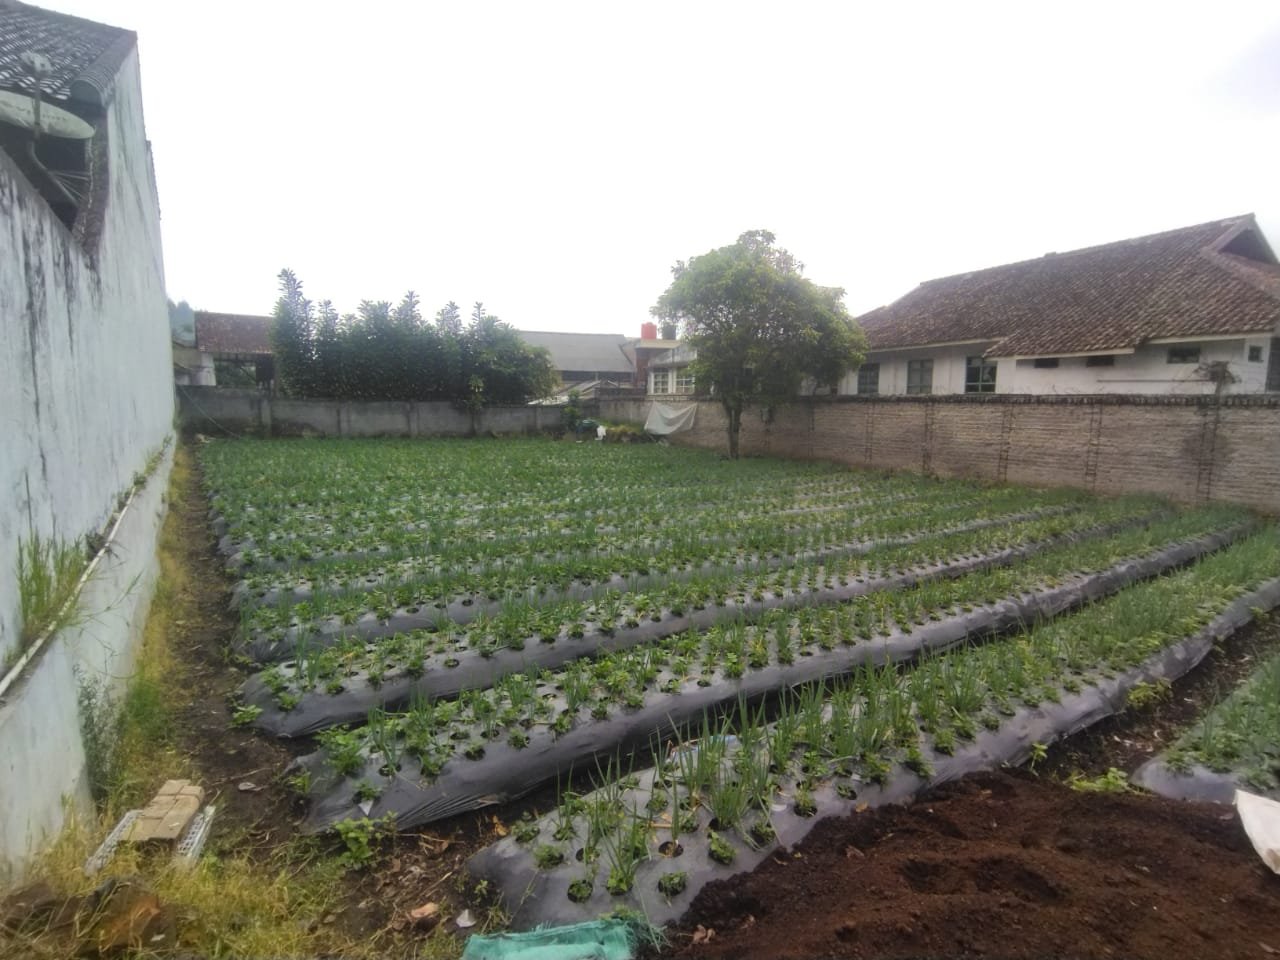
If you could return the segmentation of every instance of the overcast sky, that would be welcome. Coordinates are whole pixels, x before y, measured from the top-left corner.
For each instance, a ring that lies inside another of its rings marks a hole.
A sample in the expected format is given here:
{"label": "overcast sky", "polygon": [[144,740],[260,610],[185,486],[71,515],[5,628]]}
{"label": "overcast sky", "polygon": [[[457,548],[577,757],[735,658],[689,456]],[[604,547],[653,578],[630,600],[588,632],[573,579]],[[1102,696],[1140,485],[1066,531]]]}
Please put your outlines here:
{"label": "overcast sky", "polygon": [[361,299],[394,299],[413,288],[429,314],[447,300],[484,303],[518,328],[635,333],[666,285],[673,262],[731,242],[745,229],[770,228],[819,284],[843,287],[855,314],[894,299],[925,279],[1247,212],[1255,212],[1274,246],[1280,247],[1280,3],[924,4],[643,2],[223,2],[197,5],[164,0],[43,0],[48,6],[139,31],[147,126],[157,163],[168,292],[200,309],[268,313],[282,266],[296,270],[310,296],[352,310]]}

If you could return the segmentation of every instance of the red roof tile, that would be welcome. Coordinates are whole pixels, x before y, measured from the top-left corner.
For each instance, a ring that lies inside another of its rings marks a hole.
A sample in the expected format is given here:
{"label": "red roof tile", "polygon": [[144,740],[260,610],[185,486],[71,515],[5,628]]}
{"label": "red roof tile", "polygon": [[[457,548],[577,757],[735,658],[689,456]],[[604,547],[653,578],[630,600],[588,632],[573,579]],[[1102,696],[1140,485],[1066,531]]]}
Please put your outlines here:
{"label": "red roof tile", "polygon": [[272,320],[271,316],[241,315],[195,311],[195,335],[197,348],[202,352],[220,354],[253,355],[272,354],[270,332]]}
{"label": "red roof tile", "polygon": [[873,351],[971,341],[995,341],[986,351],[987,356],[1048,356],[1131,349],[1150,339],[1275,332],[1280,324],[1280,268],[1251,214],[1157,234],[928,281],[895,302],[859,317]]}

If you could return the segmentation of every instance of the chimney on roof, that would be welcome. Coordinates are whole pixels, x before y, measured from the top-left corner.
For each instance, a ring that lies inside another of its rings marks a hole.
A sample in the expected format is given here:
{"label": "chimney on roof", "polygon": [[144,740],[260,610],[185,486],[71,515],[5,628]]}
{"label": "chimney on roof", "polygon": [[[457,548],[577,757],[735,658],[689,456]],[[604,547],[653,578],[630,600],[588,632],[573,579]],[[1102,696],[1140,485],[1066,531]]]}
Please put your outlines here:
{"label": "chimney on roof", "polygon": [[657,325],[653,322],[643,322],[641,328],[641,338],[649,340],[657,339]]}

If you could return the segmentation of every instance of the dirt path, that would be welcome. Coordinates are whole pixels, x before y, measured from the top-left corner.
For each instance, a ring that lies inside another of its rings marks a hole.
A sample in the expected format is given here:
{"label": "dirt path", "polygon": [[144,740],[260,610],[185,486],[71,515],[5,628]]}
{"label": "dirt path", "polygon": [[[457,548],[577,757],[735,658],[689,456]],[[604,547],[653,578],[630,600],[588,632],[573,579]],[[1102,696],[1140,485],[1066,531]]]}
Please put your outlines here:
{"label": "dirt path", "polygon": [[[294,756],[315,749],[308,741],[275,741],[232,723],[232,698],[246,675],[230,661],[230,646],[238,622],[229,607],[230,578],[225,575],[208,520],[208,506],[200,487],[195,451],[190,445],[182,451],[182,468],[176,476],[170,521],[179,531],[176,569],[170,570],[178,588],[169,646],[184,687],[177,708],[177,744],[220,807],[210,845],[212,851],[268,859],[299,837],[302,810],[282,776]],[[371,866],[348,873],[343,897],[325,921],[349,937],[372,938],[392,956],[412,954],[425,933],[406,921],[408,911],[427,902],[439,902],[443,918],[455,916],[468,902],[455,886],[465,857],[496,836],[492,813],[460,817],[434,825],[431,830],[408,833],[380,846]],[[335,839],[320,840],[319,847],[335,857],[342,845]],[[452,954],[452,948],[435,943],[439,955]]]}
{"label": "dirt path", "polygon": [[[746,878],[713,884],[699,896],[663,956],[709,958],[904,958],[908,957],[1089,958],[1268,957],[1280,950],[1280,880],[1259,863],[1230,809],[1177,803],[1144,796],[1085,794],[1020,773],[992,773],[947,786],[909,808],[884,808],[821,824],[793,853],[775,856]],[[708,941],[697,927],[716,931]]]}

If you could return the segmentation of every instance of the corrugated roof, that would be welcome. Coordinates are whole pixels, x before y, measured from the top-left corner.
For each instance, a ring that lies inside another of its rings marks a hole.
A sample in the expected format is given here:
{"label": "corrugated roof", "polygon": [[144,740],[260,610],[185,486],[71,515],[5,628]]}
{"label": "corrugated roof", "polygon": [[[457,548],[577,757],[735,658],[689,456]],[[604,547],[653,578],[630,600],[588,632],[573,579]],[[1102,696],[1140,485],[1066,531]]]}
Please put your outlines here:
{"label": "corrugated roof", "polygon": [[928,281],[895,302],[858,318],[873,350],[976,341],[996,341],[986,351],[987,356],[1047,356],[1129,349],[1151,339],[1270,332],[1280,324],[1280,270],[1252,215],[1247,215]]}
{"label": "corrugated roof", "polygon": [[[58,101],[74,99],[102,105],[107,101],[113,80],[126,56],[136,46],[136,34],[131,31],[9,0],[0,0],[0,88],[31,94],[39,87],[44,99]],[[37,80],[23,54],[46,58],[49,70]]]}
{"label": "corrugated roof", "polygon": [[260,355],[272,353],[270,334],[272,318],[268,316],[231,314],[195,311],[195,336],[197,348],[202,352],[218,354]]}
{"label": "corrugated roof", "polygon": [[555,369],[563,371],[586,371],[596,373],[633,373],[633,365],[622,349],[632,342],[632,338],[611,334],[575,333],[536,331],[517,331],[529,346],[546,348],[550,354]]}

